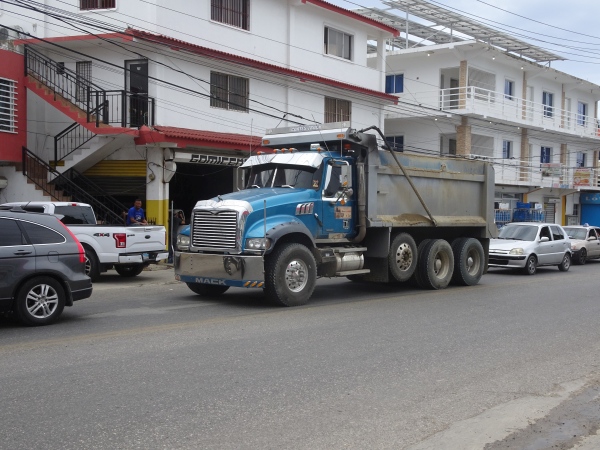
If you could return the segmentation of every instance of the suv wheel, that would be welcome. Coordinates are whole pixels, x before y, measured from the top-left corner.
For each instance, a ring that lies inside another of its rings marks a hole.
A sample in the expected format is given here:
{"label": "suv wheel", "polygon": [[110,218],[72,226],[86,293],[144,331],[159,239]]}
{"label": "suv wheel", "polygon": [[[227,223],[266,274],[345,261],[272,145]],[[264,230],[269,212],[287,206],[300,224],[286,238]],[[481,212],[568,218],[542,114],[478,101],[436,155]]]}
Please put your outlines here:
{"label": "suv wheel", "polygon": [[16,298],[15,313],[18,319],[23,323],[30,326],[47,325],[53,322],[59,317],[63,310],[65,305],[65,291],[61,284],[55,279],[48,277],[37,277],[26,282],[20,289]]}

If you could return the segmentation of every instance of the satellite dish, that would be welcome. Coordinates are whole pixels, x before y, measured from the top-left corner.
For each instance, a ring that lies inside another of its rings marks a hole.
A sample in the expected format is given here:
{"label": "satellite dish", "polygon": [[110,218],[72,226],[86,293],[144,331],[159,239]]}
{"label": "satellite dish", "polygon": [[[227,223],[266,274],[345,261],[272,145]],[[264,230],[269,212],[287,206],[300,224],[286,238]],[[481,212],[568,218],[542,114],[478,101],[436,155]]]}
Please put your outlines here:
{"label": "satellite dish", "polygon": [[8,40],[9,34],[9,30],[6,28],[2,27],[1,29],[0,27],[0,41],[4,41]]}

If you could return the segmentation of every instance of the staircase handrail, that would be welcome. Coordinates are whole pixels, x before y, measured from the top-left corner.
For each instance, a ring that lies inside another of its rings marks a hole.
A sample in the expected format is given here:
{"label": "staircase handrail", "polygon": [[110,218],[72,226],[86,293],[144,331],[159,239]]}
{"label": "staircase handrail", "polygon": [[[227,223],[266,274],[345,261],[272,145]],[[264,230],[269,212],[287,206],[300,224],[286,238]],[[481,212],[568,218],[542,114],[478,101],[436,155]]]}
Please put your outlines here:
{"label": "staircase handrail", "polygon": [[31,159],[39,166],[44,168],[55,177],[53,181],[59,180],[60,186],[68,186],[70,194],[75,201],[77,201],[90,204],[94,210],[97,218],[101,218],[105,223],[118,224],[123,224],[123,218],[104,205],[93,196],[89,194],[63,175],[58,172],[40,158],[25,147],[22,147],[22,171],[24,175],[40,188],[44,192],[51,197],[55,195],[48,189],[49,184],[46,179],[46,183],[41,183],[34,177],[29,174],[29,170],[28,160]]}
{"label": "staircase handrail", "polygon": [[[105,193],[103,188],[97,184],[88,177],[84,175],[80,172],[73,168],[72,168],[67,171],[70,180],[89,192],[99,193],[100,192],[104,200],[102,202],[104,205],[108,204],[112,207],[113,211],[117,210],[122,212],[123,211],[128,211],[129,207],[126,206],[109,194]],[[77,181],[76,183],[73,179],[73,175]],[[83,188],[82,185],[82,181],[83,183]]]}

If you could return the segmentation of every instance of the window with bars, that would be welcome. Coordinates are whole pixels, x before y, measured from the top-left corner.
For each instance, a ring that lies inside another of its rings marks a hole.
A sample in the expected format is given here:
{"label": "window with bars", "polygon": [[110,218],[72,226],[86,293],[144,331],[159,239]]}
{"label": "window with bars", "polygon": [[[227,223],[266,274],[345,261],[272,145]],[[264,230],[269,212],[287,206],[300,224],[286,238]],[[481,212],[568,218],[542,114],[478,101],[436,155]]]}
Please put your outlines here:
{"label": "window with bars", "polygon": [[552,148],[550,147],[543,146],[541,147],[540,156],[540,161],[542,164],[547,163],[551,163],[552,157]]}
{"label": "window with bars", "polygon": [[249,0],[211,0],[211,19],[215,21],[236,27],[246,30],[249,30]]}
{"label": "window with bars", "polygon": [[325,27],[324,36],[324,53],[349,60],[352,60],[352,52],[353,36],[349,34],[327,27]]}
{"label": "window with bars", "polygon": [[211,93],[210,106],[224,109],[247,112],[249,111],[249,79],[215,72],[211,72]]}
{"label": "window with bars", "polygon": [[582,102],[578,102],[577,111],[577,125],[581,126],[585,126],[586,124],[588,112],[588,106],[587,104]]}
{"label": "window with bars", "polygon": [[80,0],[80,10],[109,9],[116,8],[116,0]]}
{"label": "window with bars", "polygon": [[586,153],[582,152],[577,152],[576,157],[576,167],[581,168],[586,167]]}
{"label": "window with bars", "polygon": [[11,80],[0,78],[0,131],[5,132],[17,132],[16,115],[16,98],[17,94],[16,89],[16,82]]}
{"label": "window with bars", "polygon": [[347,121],[350,121],[351,115],[351,102],[346,100],[339,99],[327,97],[325,97],[325,115],[324,122],[327,123]]}
{"label": "window with bars", "polygon": [[76,101],[83,102],[87,101],[87,95],[88,89],[92,79],[92,61],[82,61],[76,63],[76,74],[77,80]]}

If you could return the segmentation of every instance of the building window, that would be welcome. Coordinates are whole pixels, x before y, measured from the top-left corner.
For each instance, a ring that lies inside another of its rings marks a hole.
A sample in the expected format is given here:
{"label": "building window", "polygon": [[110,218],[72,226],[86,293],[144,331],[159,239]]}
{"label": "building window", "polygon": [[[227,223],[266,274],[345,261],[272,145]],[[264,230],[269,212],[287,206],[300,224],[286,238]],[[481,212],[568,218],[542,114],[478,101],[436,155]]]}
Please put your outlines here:
{"label": "building window", "polygon": [[541,149],[540,158],[540,162],[543,163],[551,163],[551,158],[552,148],[550,147],[546,147],[542,146]]}
{"label": "building window", "polygon": [[504,90],[505,98],[509,100],[514,100],[514,82],[510,80],[505,80],[505,85]]}
{"label": "building window", "polygon": [[585,126],[587,120],[588,110],[588,106],[587,104],[582,102],[578,102],[577,109],[577,125],[584,126]]}
{"label": "building window", "polygon": [[503,140],[503,156],[501,156],[505,159],[509,159],[513,157],[513,145],[512,141]]}
{"label": "building window", "polygon": [[80,0],[80,10],[88,10],[103,9],[107,9],[116,8],[116,0]]}
{"label": "building window", "polygon": [[457,153],[457,140],[452,138],[448,140],[449,148],[448,154],[452,155],[456,155]]}
{"label": "building window", "polygon": [[576,157],[576,167],[577,167],[581,168],[586,167],[586,153],[582,152],[577,152]]}
{"label": "building window", "polygon": [[547,92],[548,91],[543,91],[542,101],[543,105],[543,115],[546,117],[553,117],[553,93]]}
{"label": "building window", "polygon": [[352,59],[352,46],[353,36],[334,29],[333,28],[325,27],[324,38],[324,52],[327,54],[350,60]]}
{"label": "building window", "polygon": [[401,136],[386,136],[386,142],[391,149],[391,150],[396,151],[400,151],[400,152],[404,150],[404,136],[400,135]]}
{"label": "building window", "polygon": [[87,95],[92,78],[92,61],[82,61],[76,63],[77,90],[76,91],[76,101],[81,102],[87,101]]}
{"label": "building window", "polygon": [[324,122],[327,123],[337,122],[350,121],[351,113],[351,103],[350,101],[327,97],[325,97],[325,118]]}
{"label": "building window", "polygon": [[249,0],[211,0],[211,19],[215,21],[236,27],[246,30],[249,30]]}
{"label": "building window", "polygon": [[16,82],[6,79],[0,78],[0,131],[7,132],[17,132],[16,121]]}
{"label": "building window", "polygon": [[402,74],[395,75],[386,75],[386,83],[385,92],[391,94],[398,93],[402,93],[403,89],[404,75]]}
{"label": "building window", "polygon": [[249,108],[249,80],[245,78],[233,76],[215,72],[211,72],[211,93],[210,106],[225,109],[239,111],[248,112]]}

